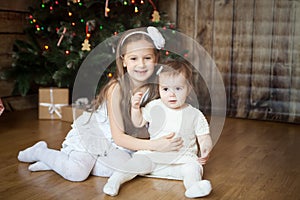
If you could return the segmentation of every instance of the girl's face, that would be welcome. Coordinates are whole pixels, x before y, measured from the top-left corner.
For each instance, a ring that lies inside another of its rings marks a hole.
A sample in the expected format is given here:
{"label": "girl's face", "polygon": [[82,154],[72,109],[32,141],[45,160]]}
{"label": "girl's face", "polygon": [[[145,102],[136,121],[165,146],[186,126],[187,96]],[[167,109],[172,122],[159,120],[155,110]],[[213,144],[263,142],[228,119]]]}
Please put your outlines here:
{"label": "girl's face", "polygon": [[154,48],[152,44],[145,40],[141,40],[129,43],[128,43],[126,48],[126,52],[124,55],[123,62],[123,66],[127,68],[127,71],[131,79],[131,80],[135,87],[140,86],[151,76],[154,70],[155,65],[157,61],[156,55],[154,51]]}
{"label": "girl's face", "polygon": [[186,80],[184,76],[180,75],[181,74],[171,76],[166,73],[161,73],[159,76],[159,91],[160,97],[163,103],[168,107],[174,109],[180,109],[184,107],[185,106],[185,102],[190,90]]}

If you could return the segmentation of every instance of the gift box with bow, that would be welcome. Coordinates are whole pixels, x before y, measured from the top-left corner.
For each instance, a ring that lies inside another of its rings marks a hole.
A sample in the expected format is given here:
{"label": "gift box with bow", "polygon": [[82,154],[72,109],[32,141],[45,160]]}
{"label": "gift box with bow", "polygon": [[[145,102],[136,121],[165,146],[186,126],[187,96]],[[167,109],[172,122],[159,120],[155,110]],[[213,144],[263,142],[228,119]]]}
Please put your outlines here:
{"label": "gift box with bow", "polygon": [[66,88],[40,88],[39,91],[39,119],[61,119],[62,115],[61,108],[69,105],[69,90]]}
{"label": "gift box with bow", "polygon": [[81,115],[84,111],[91,112],[91,104],[89,104],[89,100],[86,98],[78,98],[73,104],[68,106],[62,107],[62,116],[61,120],[63,121],[70,122],[72,123],[74,120],[75,119]]}

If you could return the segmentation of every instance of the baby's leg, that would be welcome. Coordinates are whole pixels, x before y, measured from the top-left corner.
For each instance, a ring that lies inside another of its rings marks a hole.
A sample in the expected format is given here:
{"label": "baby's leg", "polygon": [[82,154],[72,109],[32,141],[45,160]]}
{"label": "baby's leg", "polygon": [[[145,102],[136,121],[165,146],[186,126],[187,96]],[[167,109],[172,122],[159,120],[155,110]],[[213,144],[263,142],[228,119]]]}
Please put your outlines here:
{"label": "baby's leg", "polygon": [[130,180],[131,180],[139,174],[147,174],[154,170],[154,165],[151,160],[147,157],[143,155],[136,155],[134,154],[132,158],[125,163],[122,169],[118,169],[118,171],[115,171],[112,176],[108,179],[108,181],[104,187],[103,190],[104,193],[111,196],[115,196],[118,194],[120,186],[124,183]]}
{"label": "baby's leg", "polygon": [[180,166],[180,171],[182,175],[183,179],[183,182],[186,189],[190,188],[194,183],[201,180],[202,179],[203,171],[203,167],[199,164],[195,162],[190,162],[192,163],[188,163],[181,165]]}
{"label": "baby's leg", "polygon": [[203,168],[199,163],[193,162],[192,163],[188,163],[181,166],[181,170],[180,171],[182,175],[183,179],[183,182],[186,189],[185,196],[189,198],[193,198],[207,196],[211,191],[211,185],[209,181],[207,180],[202,180]]}

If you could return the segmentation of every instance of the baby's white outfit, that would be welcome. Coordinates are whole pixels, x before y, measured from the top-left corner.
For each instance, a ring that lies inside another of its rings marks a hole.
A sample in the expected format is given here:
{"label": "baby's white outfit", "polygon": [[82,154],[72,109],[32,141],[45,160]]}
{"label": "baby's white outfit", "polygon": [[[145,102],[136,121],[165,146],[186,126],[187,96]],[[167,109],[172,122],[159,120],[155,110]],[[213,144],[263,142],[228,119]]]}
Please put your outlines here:
{"label": "baby's white outfit", "polygon": [[197,109],[188,104],[184,108],[180,109],[169,109],[166,105],[162,103],[161,99],[157,99],[152,101],[145,106],[142,110],[143,117],[149,124],[148,130],[150,134],[150,138],[151,140],[159,138],[167,135],[172,132],[176,133],[176,136],[181,137],[184,141],[183,146],[179,151],[167,152],[141,151],[136,152],[136,154],[143,154],[148,156],[153,162],[161,164],[180,164],[194,161],[198,159],[197,153],[198,155],[197,137],[205,134],[209,134],[209,126],[205,117],[200,110]]}
{"label": "baby's white outfit", "polygon": [[179,151],[167,152],[160,152],[145,150],[137,151],[129,161],[124,164],[124,171],[115,171],[108,181],[103,190],[107,194],[113,196],[117,195],[121,184],[132,179],[137,175],[144,175],[152,177],[175,179],[182,180],[186,189],[185,196],[191,198],[200,197],[208,195],[211,190],[211,186],[210,182],[206,180],[202,180],[203,170],[202,166],[198,161],[198,155],[197,136],[209,134],[209,127],[207,121],[202,112],[188,104],[183,109],[170,109],[159,99],[149,102],[142,110],[143,117],[149,124],[148,130],[150,134],[150,140],[156,139],[167,135],[173,132],[184,141],[183,146]]}

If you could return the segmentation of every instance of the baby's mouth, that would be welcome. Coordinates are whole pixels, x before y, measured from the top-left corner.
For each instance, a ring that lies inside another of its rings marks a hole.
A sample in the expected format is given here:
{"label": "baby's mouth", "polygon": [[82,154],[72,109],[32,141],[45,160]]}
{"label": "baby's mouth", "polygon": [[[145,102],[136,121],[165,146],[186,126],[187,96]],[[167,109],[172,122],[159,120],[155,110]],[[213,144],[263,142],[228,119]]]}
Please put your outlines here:
{"label": "baby's mouth", "polygon": [[173,104],[177,102],[177,100],[169,100],[169,103]]}

